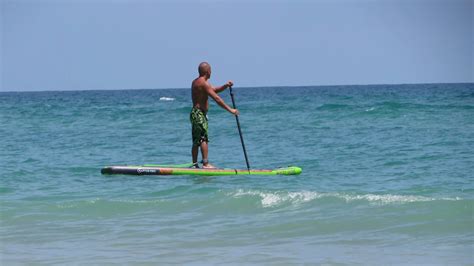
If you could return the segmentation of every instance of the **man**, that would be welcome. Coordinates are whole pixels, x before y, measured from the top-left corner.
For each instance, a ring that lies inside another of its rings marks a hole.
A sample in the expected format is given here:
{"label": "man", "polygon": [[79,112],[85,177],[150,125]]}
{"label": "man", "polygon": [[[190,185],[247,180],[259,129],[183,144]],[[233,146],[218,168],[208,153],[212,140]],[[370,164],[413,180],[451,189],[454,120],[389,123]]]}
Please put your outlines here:
{"label": "man", "polygon": [[198,168],[198,151],[200,146],[201,151],[203,168],[215,168],[208,162],[208,144],[209,140],[208,135],[208,124],[207,113],[209,108],[208,97],[210,97],[220,106],[224,109],[235,115],[239,115],[239,111],[228,106],[217,94],[232,86],[234,82],[228,81],[225,85],[218,87],[213,87],[208,81],[211,76],[211,67],[207,62],[203,62],[198,66],[199,77],[192,82],[192,93],[193,107],[190,114],[190,119],[192,126],[192,140],[193,138],[192,155],[193,165]]}

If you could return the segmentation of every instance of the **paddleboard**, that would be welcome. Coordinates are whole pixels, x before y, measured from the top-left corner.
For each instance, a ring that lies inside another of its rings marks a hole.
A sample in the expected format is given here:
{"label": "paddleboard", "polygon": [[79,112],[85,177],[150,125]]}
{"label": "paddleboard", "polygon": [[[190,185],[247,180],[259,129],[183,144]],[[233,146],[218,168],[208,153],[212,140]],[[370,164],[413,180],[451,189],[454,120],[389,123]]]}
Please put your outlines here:
{"label": "paddleboard", "polygon": [[101,169],[101,174],[111,174],[134,175],[190,175],[213,176],[236,175],[297,175],[303,172],[301,168],[294,166],[269,170],[263,169],[251,169],[250,171],[246,169],[236,169],[214,168],[191,168],[192,164],[174,165],[161,165],[145,164],[147,165],[135,166],[108,166]]}

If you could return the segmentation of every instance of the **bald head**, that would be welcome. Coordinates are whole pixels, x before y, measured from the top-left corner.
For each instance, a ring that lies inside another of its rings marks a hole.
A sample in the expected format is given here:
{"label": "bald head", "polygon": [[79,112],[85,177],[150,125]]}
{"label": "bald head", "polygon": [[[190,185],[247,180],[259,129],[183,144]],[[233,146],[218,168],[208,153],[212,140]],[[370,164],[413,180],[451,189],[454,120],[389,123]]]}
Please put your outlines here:
{"label": "bald head", "polygon": [[208,76],[208,78],[210,78],[211,72],[211,67],[208,62],[204,62],[200,63],[198,68],[199,76]]}

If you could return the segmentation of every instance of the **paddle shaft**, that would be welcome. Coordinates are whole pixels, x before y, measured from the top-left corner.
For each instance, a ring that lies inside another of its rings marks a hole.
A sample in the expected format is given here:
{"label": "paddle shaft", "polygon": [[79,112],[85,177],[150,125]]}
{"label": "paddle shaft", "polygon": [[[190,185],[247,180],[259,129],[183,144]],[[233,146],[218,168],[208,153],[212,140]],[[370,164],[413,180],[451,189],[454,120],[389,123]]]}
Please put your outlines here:
{"label": "paddle shaft", "polygon": [[[239,133],[241,142],[243,149],[244,154],[246,162],[247,168],[250,172],[250,167],[248,159],[244,142],[243,136],[241,130],[239,119],[238,115],[235,115],[236,120]],[[236,106],[232,89],[232,87],[229,87],[229,89],[232,101],[233,107],[235,110],[236,108]]]}

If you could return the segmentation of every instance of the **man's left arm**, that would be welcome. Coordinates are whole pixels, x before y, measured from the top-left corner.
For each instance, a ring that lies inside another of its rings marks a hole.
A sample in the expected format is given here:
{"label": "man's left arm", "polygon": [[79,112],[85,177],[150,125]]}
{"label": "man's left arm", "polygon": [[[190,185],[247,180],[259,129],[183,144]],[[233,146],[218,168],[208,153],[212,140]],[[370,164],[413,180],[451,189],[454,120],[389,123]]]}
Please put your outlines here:
{"label": "man's left arm", "polygon": [[219,93],[232,86],[233,86],[233,82],[232,81],[228,81],[227,83],[219,87],[215,87],[213,88],[216,93]]}

